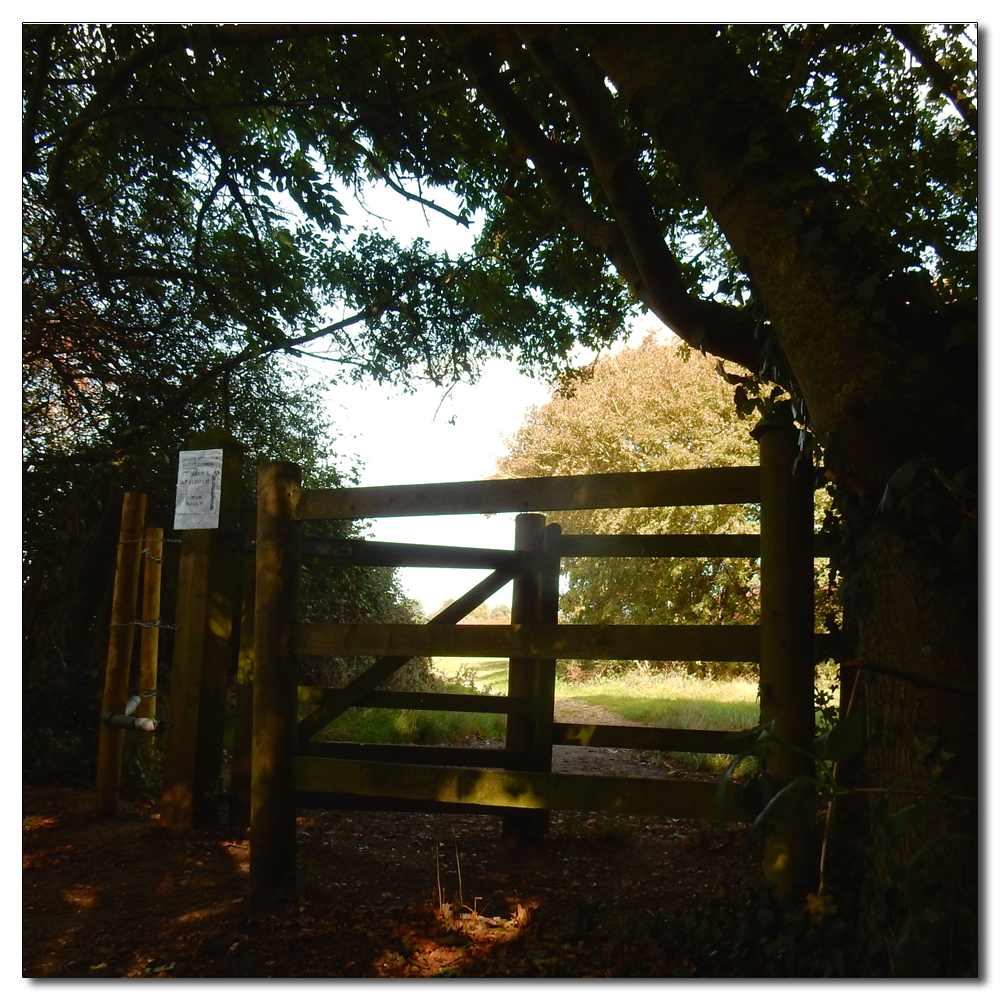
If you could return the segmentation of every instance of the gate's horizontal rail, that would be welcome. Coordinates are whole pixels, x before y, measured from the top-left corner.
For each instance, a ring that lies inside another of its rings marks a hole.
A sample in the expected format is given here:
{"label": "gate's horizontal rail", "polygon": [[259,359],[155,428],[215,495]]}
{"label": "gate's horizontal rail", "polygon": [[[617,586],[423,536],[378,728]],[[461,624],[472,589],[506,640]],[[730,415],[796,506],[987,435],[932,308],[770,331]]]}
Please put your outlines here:
{"label": "gate's horizontal rail", "polygon": [[[350,539],[303,538],[299,552],[304,558],[366,566],[498,569],[519,572],[538,568],[540,557],[537,553],[498,549],[384,542]],[[550,554],[561,557],[640,558],[698,557],[713,558],[757,558],[760,554],[759,536],[755,534],[695,534],[603,535],[564,535],[559,537]],[[829,555],[834,544],[828,534],[816,534],[814,538],[814,555],[819,556]]]}
{"label": "gate's horizontal rail", "polygon": [[712,504],[757,503],[760,499],[760,469],[755,467],[743,467],[604,474],[340,489],[303,490],[299,496],[295,515],[298,520],[355,519],[379,517],[673,506]]}
{"label": "gate's horizontal rail", "polygon": [[596,659],[631,659],[676,661],[759,662],[759,627],[752,625],[657,625],[651,626],[541,625],[459,625],[300,624],[294,627],[294,652],[299,655],[468,656],[487,658]]}
{"label": "gate's horizontal rail", "polygon": [[371,811],[423,814],[493,815],[498,816],[517,815],[519,810],[455,803],[434,802],[366,795],[352,795],[324,792],[300,792],[295,792],[295,801],[297,809],[317,809],[358,812]]}
{"label": "gate's horizontal rail", "polygon": [[609,536],[585,535],[562,535],[556,547],[556,554],[562,557],[625,557],[629,558],[684,557],[758,557],[760,553],[759,536],[755,534],[711,535],[664,534],[660,535],[631,535]]}
{"label": "gate's horizontal rail", "polygon": [[552,743],[558,745],[573,745],[627,749],[733,755],[749,749],[755,741],[757,735],[724,731],[653,728],[642,727],[554,723],[552,729]]}
{"label": "gate's horizontal rail", "polygon": [[374,761],[373,762],[482,768],[519,769],[527,770],[538,758],[533,752],[486,748],[480,749],[399,744],[363,744],[338,741],[312,741],[299,747],[298,754],[307,757],[319,757],[342,760]]}
{"label": "gate's horizontal rail", "polygon": [[[528,699],[501,695],[452,694],[427,692],[385,691],[373,691],[359,697],[352,705],[358,707],[465,712],[501,714],[527,711]],[[298,686],[298,698],[300,706],[311,706],[320,704],[327,700],[327,691],[337,696],[345,689]]]}
{"label": "gate's horizontal rail", "polygon": [[324,792],[509,808],[568,810],[705,819],[746,820],[748,816],[735,802],[735,785],[728,783],[721,797],[721,808],[717,808],[718,783],[710,782],[531,772],[510,772],[471,768],[433,767],[299,756],[293,758],[293,784],[296,792]]}

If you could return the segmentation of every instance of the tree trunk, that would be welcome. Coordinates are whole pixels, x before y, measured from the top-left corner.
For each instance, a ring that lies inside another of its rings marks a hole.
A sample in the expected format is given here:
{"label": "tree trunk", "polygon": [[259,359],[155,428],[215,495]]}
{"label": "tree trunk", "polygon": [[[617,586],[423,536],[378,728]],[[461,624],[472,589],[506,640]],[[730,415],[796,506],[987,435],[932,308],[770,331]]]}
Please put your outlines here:
{"label": "tree trunk", "polygon": [[[862,303],[857,289],[870,274],[887,274],[894,247],[869,232],[839,236],[838,221],[850,206],[850,194],[820,179],[782,116],[755,79],[731,55],[713,28],[700,26],[581,26],[576,29],[635,118],[675,162],[711,212],[751,280],[787,369],[808,409],[811,428],[820,440],[843,520],[847,560],[842,567],[846,633],[858,636],[852,656],[872,667],[860,672],[866,734],[860,786],[894,792],[865,792],[877,832],[872,876],[915,890],[910,863],[923,850],[928,881],[941,881],[940,893],[923,903],[949,915],[968,905],[977,872],[975,834],[978,773],[978,704],[976,698],[926,685],[951,683],[975,689],[977,673],[976,570],[961,550],[962,532],[974,530],[975,512],[948,480],[976,461],[976,357],[943,348],[944,333],[960,321],[976,319],[946,308],[925,276],[908,285],[906,275],[878,287],[880,309]],[[925,936],[914,950],[914,920],[895,929],[913,956],[937,946]],[[881,504],[889,482],[909,464],[912,470],[892,504]],[[789,210],[793,206],[821,235],[819,241],[805,241]],[[901,810],[918,805],[923,816],[903,830]],[[911,914],[918,902],[910,891]]]}
{"label": "tree trunk", "polygon": [[[948,955],[966,951],[969,943],[961,938],[975,928],[978,878],[978,697],[925,685],[938,681],[977,690],[977,618],[975,605],[948,581],[931,577],[928,569],[886,525],[874,525],[868,533],[857,620],[861,652],[859,682],[863,687],[862,708],[865,714],[865,747],[857,778],[871,811],[875,878],[896,888],[898,911],[890,941],[894,948],[897,975],[955,975]],[[865,665],[894,667],[914,676],[907,680],[864,669]]]}

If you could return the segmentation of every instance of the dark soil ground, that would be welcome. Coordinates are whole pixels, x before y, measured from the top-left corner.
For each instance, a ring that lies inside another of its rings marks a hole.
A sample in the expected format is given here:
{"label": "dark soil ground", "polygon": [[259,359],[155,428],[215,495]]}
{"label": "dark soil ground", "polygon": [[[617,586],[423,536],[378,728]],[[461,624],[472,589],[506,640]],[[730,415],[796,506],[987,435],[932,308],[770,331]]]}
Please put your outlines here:
{"label": "dark soil ground", "polygon": [[[666,914],[681,919],[695,910],[724,925],[755,888],[757,875],[747,827],[739,823],[720,828],[677,820],[553,813],[549,836],[536,846],[514,850],[501,845],[499,817],[362,812],[306,811],[298,819],[298,887],[296,893],[265,900],[247,897],[248,845],[246,830],[222,825],[181,835],[160,826],[155,802],[122,802],[116,819],[93,819],[93,794],[79,789],[24,788],[23,973],[24,977],[100,978],[163,977],[197,978],[592,977],[709,977],[731,975],[674,948],[663,948],[654,929]],[[555,770],[662,776],[665,765],[639,752],[559,747]]]}

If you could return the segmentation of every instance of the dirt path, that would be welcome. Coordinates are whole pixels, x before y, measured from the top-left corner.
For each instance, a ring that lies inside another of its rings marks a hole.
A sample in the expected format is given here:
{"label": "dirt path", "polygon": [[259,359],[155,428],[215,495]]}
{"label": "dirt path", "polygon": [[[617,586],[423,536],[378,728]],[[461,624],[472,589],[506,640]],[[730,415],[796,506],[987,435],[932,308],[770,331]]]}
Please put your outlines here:
{"label": "dirt path", "polygon": [[[553,771],[574,774],[612,774],[647,777],[662,773],[662,765],[658,764],[652,754],[645,752],[609,748],[574,746],[553,746]],[[601,706],[595,706],[580,698],[565,698],[555,700],[554,719],[558,723],[633,726],[637,724]]]}
{"label": "dirt path", "polygon": [[[643,919],[686,911],[699,902],[716,899],[713,919],[724,925],[736,911],[725,893],[748,898],[757,880],[746,825],[733,823],[724,830],[678,820],[554,812],[548,838],[533,847],[512,850],[501,843],[499,818],[488,816],[307,811],[297,821],[297,894],[257,901],[247,896],[249,845],[246,830],[220,826],[183,835],[161,828],[156,802],[123,803],[115,820],[93,820],[93,794],[85,790],[25,788],[24,793],[23,970],[26,977],[115,978],[282,978],[703,976],[728,974],[651,943]],[[555,747],[555,771],[662,776],[665,768],[647,753],[582,747]],[[576,698],[557,703],[558,721],[629,724],[615,715]]]}
{"label": "dirt path", "polygon": [[[552,766],[554,772],[572,774],[598,774],[640,777],[664,776],[664,763],[652,752],[610,748],[558,745],[553,747]],[[557,698],[554,707],[554,720],[559,723],[636,726],[637,724],[601,706],[595,706],[581,698]],[[711,776],[690,772],[672,765],[667,765],[671,777],[712,780]],[[474,737],[466,741],[465,745],[480,748],[502,748],[503,741]]]}
{"label": "dirt path", "polygon": [[607,725],[618,725],[635,726],[639,725],[614,712],[609,710],[603,706],[594,705],[582,698],[556,698],[554,708],[555,721],[563,723],[587,723]]}

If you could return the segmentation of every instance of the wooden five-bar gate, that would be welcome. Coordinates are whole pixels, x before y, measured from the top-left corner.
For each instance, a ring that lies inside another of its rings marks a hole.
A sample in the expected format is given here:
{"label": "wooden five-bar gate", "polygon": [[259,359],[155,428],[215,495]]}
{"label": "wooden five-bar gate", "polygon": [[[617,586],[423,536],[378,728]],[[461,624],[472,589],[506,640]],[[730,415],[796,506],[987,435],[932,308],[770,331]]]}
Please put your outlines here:
{"label": "wooden five-bar gate", "polygon": [[[552,720],[557,659],[618,659],[756,661],[760,666],[761,723],[771,725],[775,740],[763,764],[778,788],[810,768],[805,750],[814,733],[813,515],[811,469],[792,474],[797,450],[793,427],[759,426],[760,466],[388,487],[302,490],[298,466],[285,462],[259,469],[255,567],[251,805],[251,888],[260,892],[294,885],[296,809],[307,806],[403,808],[501,813],[506,837],[521,839],[544,832],[549,809],[728,819],[747,818],[728,787],[720,803],[716,783],[551,773],[553,744],[730,753],[746,748],[724,732],[558,724]],[[758,625],[571,626],[557,624],[560,559],[574,557],[760,557],[761,617]],[[297,595],[302,560],[324,558],[364,565],[467,567],[491,571],[484,580],[424,626],[300,622]],[[346,744],[315,739],[332,720],[352,706],[498,712],[507,716],[506,746],[502,750]],[[518,512],[513,551],[300,538],[301,523],[343,518]],[[681,506],[702,504],[760,504],[760,535],[569,536],[534,511]],[[413,656],[508,657],[509,683],[506,696],[375,691]],[[780,813],[765,842],[764,873],[785,897],[799,896],[814,870],[804,819],[794,808]],[[308,655],[377,656],[376,663],[341,689],[301,687],[295,658]],[[509,581],[514,582],[511,625],[463,625],[457,623]]]}

